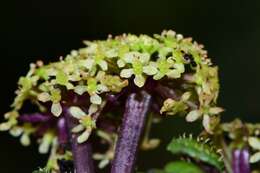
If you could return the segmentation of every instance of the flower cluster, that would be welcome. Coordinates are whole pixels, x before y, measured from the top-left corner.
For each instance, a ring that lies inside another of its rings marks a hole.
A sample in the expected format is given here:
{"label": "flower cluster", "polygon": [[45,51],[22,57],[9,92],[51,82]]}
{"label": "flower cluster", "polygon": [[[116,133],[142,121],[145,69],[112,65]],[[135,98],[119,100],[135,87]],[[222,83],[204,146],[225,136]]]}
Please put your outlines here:
{"label": "flower cluster", "polygon": [[[78,120],[78,125],[72,131],[76,133],[81,133],[78,138],[78,142],[82,143],[86,141],[95,128],[100,128],[96,126],[97,118],[93,116],[97,111],[107,103],[107,96],[110,94],[120,94],[124,88],[134,87],[139,88],[145,88],[149,80],[164,84],[168,88],[177,92],[177,97],[168,96],[157,105],[161,106],[161,113],[172,115],[186,113],[186,121],[191,122],[203,117],[203,125],[210,134],[218,121],[218,114],[223,110],[215,105],[219,89],[218,82],[217,67],[213,66],[205,51],[201,45],[189,38],[183,38],[183,36],[172,31],[163,31],[160,35],[156,34],[152,37],[145,35],[136,36],[131,34],[125,34],[113,38],[109,37],[107,40],[85,41],[86,47],[76,50],[71,51],[65,58],[61,57],[60,61],[44,65],[42,61],[38,61],[34,64],[30,64],[30,69],[26,76],[20,78],[18,83],[19,87],[16,93],[17,95],[12,105],[12,111],[5,115],[6,121],[0,125],[0,130],[5,131],[9,130],[15,136],[21,136],[21,142],[25,145],[29,145],[29,135],[36,132],[40,143],[40,153],[46,153],[53,144],[59,134],[57,129],[59,120],[63,117],[64,108],[70,100],[68,93],[72,93],[79,96],[83,96],[85,105],[89,105],[85,109],[77,105],[70,105],[69,110],[72,116]],[[27,99],[33,104],[38,106],[39,110],[43,115],[31,116],[27,122],[20,110]],[[115,118],[113,114],[107,112],[109,117]]]}

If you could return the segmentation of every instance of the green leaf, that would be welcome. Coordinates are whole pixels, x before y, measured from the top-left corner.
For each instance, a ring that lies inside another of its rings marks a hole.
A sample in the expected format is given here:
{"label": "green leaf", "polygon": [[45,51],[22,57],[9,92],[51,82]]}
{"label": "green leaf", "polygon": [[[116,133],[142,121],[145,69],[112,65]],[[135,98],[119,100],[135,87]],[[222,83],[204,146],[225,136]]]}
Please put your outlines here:
{"label": "green leaf", "polygon": [[172,162],[167,164],[165,167],[165,173],[203,173],[203,171],[198,167],[194,164],[193,163],[189,163],[182,161],[175,161],[177,162]]}
{"label": "green leaf", "polygon": [[193,158],[196,159],[200,160],[213,166],[220,170],[222,170],[223,166],[223,163],[221,159],[219,158],[221,157],[215,150],[215,149],[208,144],[203,141],[200,142],[192,138],[189,138],[182,137],[175,139],[175,138],[171,141],[167,148],[167,150],[174,154],[183,154]]}

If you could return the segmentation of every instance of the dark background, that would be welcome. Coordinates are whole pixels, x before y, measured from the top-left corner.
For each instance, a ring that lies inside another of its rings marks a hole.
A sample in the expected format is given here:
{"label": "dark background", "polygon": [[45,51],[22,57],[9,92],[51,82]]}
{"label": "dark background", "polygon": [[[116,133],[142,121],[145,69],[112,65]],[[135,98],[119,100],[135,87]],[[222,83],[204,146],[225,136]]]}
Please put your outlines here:
{"label": "dark background", "polygon": [[[1,88],[0,107],[0,115],[9,110],[9,105],[12,101],[18,77],[26,73],[29,63],[38,59],[42,59],[46,62],[57,60],[59,56],[68,54],[71,49],[76,49],[83,46],[82,40],[105,39],[108,34],[118,35],[123,33],[148,34],[159,33],[164,29],[173,29],[187,36],[192,36],[196,40],[205,45],[214,63],[218,65],[220,70],[221,90],[219,100],[219,104],[227,109],[222,118],[226,121],[238,116],[247,121],[260,122],[260,67],[260,43],[260,0],[220,0],[216,1],[190,0],[134,0],[130,1],[110,0],[97,0],[93,1],[81,0],[67,1],[49,0],[1,0],[0,9],[1,13],[0,28],[0,46],[1,50],[0,55],[0,84]],[[30,173],[33,169],[44,165],[47,157],[38,155],[36,145],[25,148],[20,145],[19,141],[4,133],[0,133],[0,173]],[[162,135],[167,143],[171,136],[185,130],[193,131],[195,124],[189,125],[185,124],[179,119],[170,119],[162,124],[154,127],[154,136]],[[140,168],[145,169],[149,167],[160,167],[170,156],[164,153],[162,144],[162,149],[158,149],[152,152],[143,153],[139,160]]]}

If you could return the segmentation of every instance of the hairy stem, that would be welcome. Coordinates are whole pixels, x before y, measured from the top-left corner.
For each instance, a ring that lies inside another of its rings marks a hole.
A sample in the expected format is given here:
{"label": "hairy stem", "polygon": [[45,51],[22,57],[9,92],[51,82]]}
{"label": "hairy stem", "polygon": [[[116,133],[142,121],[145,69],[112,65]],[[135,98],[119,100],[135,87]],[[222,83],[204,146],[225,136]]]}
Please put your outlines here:
{"label": "hairy stem", "polygon": [[228,148],[226,143],[225,142],[223,137],[221,135],[220,140],[220,144],[223,150],[223,161],[227,171],[227,173],[233,173],[231,163],[231,159],[232,161],[231,155]]}
{"label": "hairy stem", "polygon": [[73,157],[74,167],[76,171],[76,173],[94,173],[94,169],[92,157],[92,149],[91,145],[90,140],[87,141],[81,144],[78,144],[77,139],[78,135],[70,132],[72,128],[76,126],[78,124],[77,120],[72,117],[68,110],[69,109],[64,109],[64,114],[67,124],[70,136],[70,142],[71,144]]}
{"label": "hairy stem", "polygon": [[134,166],[136,158],[137,150],[140,139],[141,134],[144,127],[146,116],[151,103],[151,95],[143,91],[139,93],[133,93],[128,96],[126,103],[123,121],[121,127],[118,141],[116,146],[115,157],[112,166],[111,173],[132,173],[134,170]]}

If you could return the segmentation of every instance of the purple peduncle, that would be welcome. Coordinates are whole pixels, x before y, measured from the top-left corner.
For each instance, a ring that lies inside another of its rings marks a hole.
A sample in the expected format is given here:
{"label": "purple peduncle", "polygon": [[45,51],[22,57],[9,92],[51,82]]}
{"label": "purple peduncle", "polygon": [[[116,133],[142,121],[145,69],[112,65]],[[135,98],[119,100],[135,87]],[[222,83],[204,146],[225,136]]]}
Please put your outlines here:
{"label": "purple peduncle", "polygon": [[143,90],[142,92],[138,93],[133,93],[128,96],[126,103],[124,115],[123,120],[121,127],[118,141],[116,146],[115,157],[113,161],[112,166],[111,173],[132,173],[134,170],[134,163],[135,163],[138,146],[141,134],[144,127],[146,116],[150,106],[151,102],[151,96]]}
{"label": "purple peduncle", "polygon": [[77,120],[72,117],[67,108],[64,108],[63,113],[65,117],[67,124],[70,136],[70,141],[72,149],[74,166],[76,173],[94,173],[94,169],[92,157],[92,149],[90,140],[87,141],[81,144],[78,143],[77,140],[78,135],[76,134],[70,133],[71,129],[77,125]]}
{"label": "purple peduncle", "polygon": [[232,167],[233,173],[250,173],[249,155],[249,153],[247,149],[235,149],[232,154]]}

